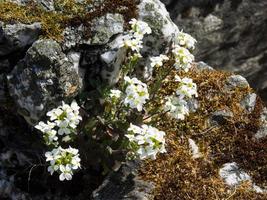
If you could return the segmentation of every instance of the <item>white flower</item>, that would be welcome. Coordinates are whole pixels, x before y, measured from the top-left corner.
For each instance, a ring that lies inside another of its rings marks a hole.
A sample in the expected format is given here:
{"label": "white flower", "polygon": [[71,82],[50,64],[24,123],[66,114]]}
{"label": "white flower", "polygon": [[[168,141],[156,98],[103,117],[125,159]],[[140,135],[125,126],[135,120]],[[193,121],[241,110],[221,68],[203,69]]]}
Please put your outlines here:
{"label": "white flower", "polygon": [[189,78],[186,78],[186,77],[182,79],[180,77],[176,76],[175,77],[176,81],[180,82],[179,85],[179,87],[176,92],[177,95],[183,98],[184,96],[188,98],[192,98],[193,96],[197,97],[198,96],[197,91],[197,86],[194,82],[193,84],[193,80]]}
{"label": "white flower", "polygon": [[120,90],[114,89],[116,90],[110,90],[110,92],[109,96],[112,98],[119,99],[121,97],[122,93]]}
{"label": "white flower", "polygon": [[143,106],[149,98],[149,94],[148,92],[147,85],[144,83],[135,78],[130,79],[130,78],[126,76],[124,79],[128,85],[126,88],[125,92],[126,94],[126,98],[124,99],[124,103],[125,105],[131,107],[129,108],[135,109],[135,107],[138,111],[142,111],[143,107]]}
{"label": "white flower", "polygon": [[166,97],[166,102],[164,106],[164,111],[169,113],[174,119],[183,120],[184,120],[186,115],[189,115],[189,109],[187,103],[184,99],[176,97],[177,96],[169,96],[171,97]]}
{"label": "white flower", "polygon": [[50,166],[48,167],[48,171],[51,175],[55,172],[61,173],[60,174],[59,178],[61,181],[66,180],[70,180],[72,179],[73,171],[76,170],[81,167],[80,164],[79,152],[78,150],[71,147],[64,149],[61,147],[59,147],[54,149],[50,152],[46,152],[45,154],[47,163],[48,162],[50,162]]}
{"label": "white flower", "polygon": [[186,72],[191,68],[191,65],[194,60],[194,56],[185,48],[178,45],[175,45],[173,50],[172,51],[173,54],[175,58],[175,63],[174,65],[177,70],[182,69]]}
{"label": "white flower", "polygon": [[179,32],[178,34],[177,41],[179,45],[184,47],[188,49],[194,49],[195,47],[195,43],[197,42],[195,38],[194,38],[190,35],[186,33],[182,32]]}
{"label": "white flower", "polygon": [[71,180],[72,178],[72,173],[70,165],[65,165],[67,166],[60,165],[60,168],[59,168],[61,172],[60,177],[59,175],[59,179],[60,181],[64,181],[65,179],[67,180]]}
{"label": "white flower", "polygon": [[151,63],[150,65],[153,69],[155,66],[159,67],[163,66],[163,62],[167,60],[169,60],[169,58],[165,55],[159,55],[161,56],[151,57],[150,59]]}
{"label": "white flower", "polygon": [[143,44],[142,40],[141,40],[137,38],[128,36],[130,37],[126,38],[120,47],[124,47],[129,48],[133,51],[135,52],[139,52],[143,47],[142,42]]}
{"label": "white flower", "polygon": [[128,134],[125,135],[131,143],[133,143],[139,147],[135,150],[134,150],[137,155],[140,159],[148,159],[146,158],[156,159],[156,155],[159,153],[164,153],[166,152],[165,145],[165,132],[159,130],[151,126],[146,125],[142,125],[141,127],[131,124],[130,123],[130,127],[128,129]]}
{"label": "white flower", "polygon": [[48,121],[47,124],[41,121],[34,127],[39,130],[44,134],[43,136],[47,145],[56,145],[57,143],[56,141],[58,140],[57,133],[54,129],[56,125],[55,123],[51,122]]}
{"label": "white flower", "polygon": [[132,19],[129,23],[131,26],[133,32],[138,34],[140,35],[151,34],[152,30],[151,29],[146,22],[140,21],[141,20]]}

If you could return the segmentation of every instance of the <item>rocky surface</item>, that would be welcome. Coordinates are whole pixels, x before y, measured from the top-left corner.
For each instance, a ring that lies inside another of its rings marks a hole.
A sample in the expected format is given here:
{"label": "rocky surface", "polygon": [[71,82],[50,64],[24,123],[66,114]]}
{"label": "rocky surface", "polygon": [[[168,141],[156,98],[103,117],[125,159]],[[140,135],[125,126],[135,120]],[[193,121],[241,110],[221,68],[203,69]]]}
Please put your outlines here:
{"label": "rocky surface", "polygon": [[78,94],[78,93],[81,88],[81,81],[78,72],[78,67],[73,64],[62,51],[59,45],[55,41],[49,40],[37,40],[26,53],[25,58],[19,62],[8,76],[8,83],[10,94],[13,98],[18,106],[18,112],[25,117],[28,122],[33,124],[42,118],[48,110],[59,104],[63,100],[73,97]]}
{"label": "rocky surface", "polygon": [[262,97],[267,101],[267,37],[266,33],[267,29],[267,2],[260,0],[211,0],[162,0],[166,5],[171,17],[178,26],[185,31],[193,35],[198,41],[196,55],[196,60],[203,60],[215,68],[232,71],[242,75],[246,78],[253,88],[259,91]]}
{"label": "rocky surface", "polygon": [[122,166],[118,172],[113,172],[107,177],[103,183],[98,189],[93,192],[92,199],[95,200],[124,200],[128,199],[135,200],[146,200],[153,199],[153,184],[142,180],[138,176],[138,169],[140,168],[140,164],[133,162],[129,162]]}
{"label": "rocky surface", "polygon": [[[90,38],[85,38],[86,27],[82,25],[76,26],[68,26],[63,33],[64,39],[60,42],[40,38],[41,24],[37,22],[32,24],[12,23],[0,23],[0,171],[0,198],[23,199],[79,199],[112,200],[129,199],[144,200],[153,198],[154,183],[142,180],[138,173],[139,166],[134,163],[128,163],[115,172],[111,172],[97,189],[90,185],[95,181],[91,175],[93,169],[86,169],[87,176],[83,174],[76,177],[76,188],[71,185],[56,185],[62,191],[53,193],[54,188],[39,178],[38,173],[31,181],[30,170],[34,165],[32,161],[41,162],[43,158],[38,158],[43,154],[39,136],[31,126],[44,117],[47,111],[64,101],[70,101],[90,87],[93,81],[100,80],[113,86],[118,80],[122,64],[127,53],[125,49],[119,48],[121,39],[125,36],[125,20],[121,14],[109,13],[92,21]],[[198,47],[196,51],[198,60],[205,60],[208,64],[201,62],[195,63],[198,70],[215,71],[211,66],[238,72],[246,76],[248,80],[240,75],[232,75],[227,78],[221,92],[232,95],[236,90],[248,88],[250,83],[264,92],[267,86],[264,67],[266,63],[266,45],[263,41],[266,37],[265,31],[267,19],[265,1],[241,1],[218,0],[213,1],[181,0],[169,0],[165,2],[179,28],[194,35],[198,40]],[[175,39],[178,29],[171,19],[164,5],[158,0],[140,0],[138,8],[139,19],[144,20],[152,29],[152,34],[144,37],[143,59],[140,63],[141,67],[147,66],[149,58],[167,52],[170,42]],[[245,180],[253,180],[247,172],[240,170],[237,163],[230,162],[223,165],[218,175],[230,186],[236,185]],[[212,113],[209,119],[212,127],[220,126],[228,122],[234,117],[231,109],[226,106]],[[251,140],[262,141],[266,139],[267,127],[267,112],[265,108],[260,114],[261,126],[253,136]],[[256,93],[249,93],[239,103],[247,113],[252,113],[257,107],[257,97]],[[188,151],[194,159],[202,159],[205,155],[200,152],[196,135],[188,140]],[[54,5],[53,1],[34,0],[49,11],[54,10]],[[26,182],[31,185],[37,185],[44,189],[37,194],[30,195],[31,191],[25,186]],[[199,101],[191,101],[189,109],[193,112],[199,108]],[[141,70],[146,79],[151,76],[151,69],[145,68]],[[12,0],[12,2],[25,5],[28,0]],[[78,190],[73,196],[68,196],[69,189]],[[260,186],[253,185],[254,190],[265,192]],[[17,175],[11,170],[23,170]],[[234,124],[239,127],[243,124]],[[27,168],[26,172],[22,171]]]}

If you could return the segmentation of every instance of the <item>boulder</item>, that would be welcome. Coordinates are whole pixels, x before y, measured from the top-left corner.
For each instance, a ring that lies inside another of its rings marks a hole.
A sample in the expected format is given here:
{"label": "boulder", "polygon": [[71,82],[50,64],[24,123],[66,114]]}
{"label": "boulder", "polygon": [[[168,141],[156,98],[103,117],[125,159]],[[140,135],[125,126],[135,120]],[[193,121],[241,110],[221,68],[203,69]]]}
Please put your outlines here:
{"label": "boulder", "polygon": [[37,22],[29,25],[24,24],[20,23],[10,24],[5,24],[0,22],[0,56],[5,56],[11,53],[16,51],[23,50],[28,46],[33,44],[38,38],[41,30],[41,24]]}
{"label": "boulder", "polygon": [[70,61],[62,51],[58,43],[51,40],[37,40],[27,52],[25,58],[19,62],[8,76],[8,83],[11,95],[18,106],[20,114],[30,123],[34,123],[44,116],[48,110],[56,106],[63,100],[75,97],[81,89],[81,81],[78,72],[77,65]]}

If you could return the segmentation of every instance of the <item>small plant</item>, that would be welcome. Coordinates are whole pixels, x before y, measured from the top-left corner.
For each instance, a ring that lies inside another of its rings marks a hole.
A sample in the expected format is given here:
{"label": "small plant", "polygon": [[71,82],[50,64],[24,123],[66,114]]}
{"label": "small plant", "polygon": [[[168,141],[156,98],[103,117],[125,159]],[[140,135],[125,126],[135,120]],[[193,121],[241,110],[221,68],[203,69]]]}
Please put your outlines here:
{"label": "small plant", "polygon": [[[127,49],[127,57],[124,64],[121,69],[121,77],[118,83],[112,88],[100,84],[96,84],[96,90],[78,99],[83,106],[82,110],[75,100],[69,105],[65,103],[47,113],[49,119],[46,123],[41,121],[35,127],[43,133],[44,140],[50,149],[45,155],[46,161],[50,163],[48,170],[51,174],[58,172],[60,181],[71,180],[74,172],[82,167],[83,156],[80,160],[79,151],[89,154],[98,151],[99,161],[106,170],[115,169],[107,160],[114,160],[118,163],[124,162],[128,159],[156,159],[158,154],[167,152],[165,140],[165,132],[158,130],[157,125],[156,116],[163,113],[177,120],[184,120],[189,113],[188,100],[197,97],[197,85],[189,78],[182,78],[176,76],[174,81],[177,88],[176,92],[171,96],[166,96],[162,99],[159,94],[162,84],[171,72],[175,70],[187,72],[191,67],[194,57],[189,50],[194,49],[195,39],[187,34],[181,32],[173,46],[172,50],[164,55],[155,56],[150,58],[150,66],[154,71],[153,77],[148,81],[141,81],[136,75],[134,70],[142,56],[141,52],[144,36],[153,32],[146,22],[133,19],[129,22],[131,29],[122,39],[120,47]],[[162,105],[155,109],[149,105],[154,101],[160,101]],[[85,138],[79,137],[87,134],[89,142]],[[80,150],[72,148],[70,144],[77,146]],[[85,116],[82,121],[81,113],[81,109]],[[90,145],[94,145],[94,149],[88,150]],[[123,155],[118,159],[118,154]]]}

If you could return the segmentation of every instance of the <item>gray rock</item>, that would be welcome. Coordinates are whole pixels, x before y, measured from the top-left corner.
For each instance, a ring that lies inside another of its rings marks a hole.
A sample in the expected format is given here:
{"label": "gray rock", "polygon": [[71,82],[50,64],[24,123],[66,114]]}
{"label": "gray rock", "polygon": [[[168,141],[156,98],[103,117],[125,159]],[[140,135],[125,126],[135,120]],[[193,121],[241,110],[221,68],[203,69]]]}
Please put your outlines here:
{"label": "gray rock", "polygon": [[28,4],[29,3],[33,2],[35,3],[44,9],[48,11],[54,11],[54,1],[52,0],[7,0],[14,3],[15,3],[19,5],[23,5],[24,6]]}
{"label": "gray rock", "polygon": [[[152,30],[152,34],[145,36],[143,42],[144,46],[141,52],[145,59],[150,56],[157,56],[163,54],[167,52],[170,45],[170,43],[174,41],[176,37],[178,32],[178,28],[172,21],[164,5],[158,0],[141,0],[138,6],[138,11],[139,17],[138,19],[146,22],[150,26]],[[143,65],[144,69],[143,76],[148,79],[151,75],[151,71],[150,67],[148,58],[147,60],[143,60],[140,64]]]}
{"label": "gray rock", "polygon": [[64,41],[62,43],[64,51],[80,45],[99,45],[99,48],[101,48],[101,45],[107,44],[113,36],[124,32],[124,20],[122,15],[118,14],[113,14],[109,13],[99,18],[94,19],[92,22],[90,33],[92,34],[89,39],[84,36],[87,28],[86,28],[82,25],[81,25],[77,27],[66,27],[63,33],[64,37]]}
{"label": "gray rock", "polygon": [[206,63],[202,61],[196,63],[196,68],[199,70],[215,70],[213,68]]}
{"label": "gray rock", "polygon": [[251,177],[245,172],[239,169],[237,163],[233,162],[231,163],[227,163],[223,165],[223,167],[219,170],[219,174],[220,176],[225,182],[228,186],[233,187],[240,185],[243,181],[251,181]]}
{"label": "gray rock", "polygon": [[255,138],[258,139],[266,138],[267,134],[267,108],[264,108],[262,112],[260,117],[261,125],[259,129],[255,135]]}
{"label": "gray rock", "polygon": [[8,72],[10,67],[10,63],[8,59],[2,59],[4,60],[0,60],[0,73],[7,72]]}
{"label": "gray rock", "polygon": [[124,200],[128,199],[135,200],[146,200],[153,199],[153,196],[152,191],[154,187],[152,183],[149,183],[139,179],[137,175],[138,165],[138,164],[130,162],[122,166],[118,172],[113,172],[105,179],[103,183],[98,189],[93,192],[92,199],[95,200]]}
{"label": "gray rock", "polygon": [[210,122],[213,125],[221,125],[223,124],[233,117],[233,113],[230,110],[226,109],[224,110],[220,110],[215,112],[211,115]]}
{"label": "gray rock", "polygon": [[73,63],[63,54],[59,44],[51,40],[37,40],[27,52],[25,58],[17,64],[8,77],[8,82],[10,90],[10,93],[14,100],[18,104],[19,112],[29,123],[34,123],[44,116],[47,111],[58,104],[63,100],[67,100],[68,98],[72,98],[77,95],[81,87],[81,81]]}
{"label": "gray rock", "polygon": [[242,108],[249,112],[252,112],[254,110],[256,102],[257,96],[255,93],[250,93],[252,94],[249,94],[246,96],[245,97],[241,102],[241,104],[240,102]]}
{"label": "gray rock", "polygon": [[198,41],[196,51],[195,49],[196,60],[204,60],[210,65],[217,69],[232,71],[245,77],[253,88],[257,88],[257,90],[267,102],[267,42],[263,42],[267,40],[267,1],[255,0],[257,1],[245,0],[161,0],[166,4],[172,18],[179,28],[193,35]]}
{"label": "gray rock", "polygon": [[0,107],[8,101],[7,94],[8,93],[7,90],[7,83],[6,76],[4,74],[0,74]]}
{"label": "gray rock", "polygon": [[234,89],[238,87],[239,88],[245,88],[249,86],[249,85],[246,79],[240,75],[233,75],[229,77],[228,77],[226,81],[225,88],[225,89],[230,90]]}
{"label": "gray rock", "polygon": [[125,48],[120,48],[119,45],[120,44],[119,41],[121,41],[123,37],[124,36],[120,35],[117,38],[110,43],[108,45],[108,51],[106,51],[100,55],[100,59],[102,62],[102,66],[101,75],[102,79],[110,85],[116,84],[119,78],[121,67],[125,59],[126,54],[127,52]]}
{"label": "gray rock", "polygon": [[38,39],[41,29],[41,25],[40,23],[36,23],[29,25],[19,23],[13,24],[9,24],[5,25],[2,23],[0,23],[0,56],[5,56],[15,51],[22,50],[26,47],[32,44]]}
{"label": "gray rock", "polygon": [[124,27],[124,20],[122,15],[120,14],[113,14],[109,13],[99,18],[94,19],[92,22],[91,30],[92,36],[89,40],[85,42],[86,44],[95,45],[100,45],[107,44],[112,36],[116,35],[123,32],[124,30],[123,25]]}

